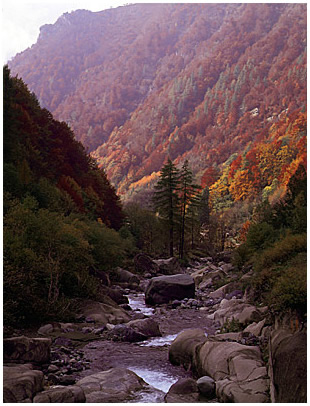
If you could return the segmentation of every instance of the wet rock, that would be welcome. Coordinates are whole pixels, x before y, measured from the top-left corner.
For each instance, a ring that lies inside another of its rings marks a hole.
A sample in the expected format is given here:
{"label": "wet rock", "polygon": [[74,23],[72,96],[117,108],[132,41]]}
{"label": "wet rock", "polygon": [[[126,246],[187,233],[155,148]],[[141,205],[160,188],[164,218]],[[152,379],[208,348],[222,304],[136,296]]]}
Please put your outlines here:
{"label": "wet rock", "polygon": [[152,304],[150,305],[167,303],[176,299],[180,300],[186,297],[189,298],[193,298],[195,295],[195,285],[194,281],[192,277],[186,274],[178,274],[180,275],[164,276],[156,277],[151,279],[148,284],[145,293],[145,300],[146,304]]}
{"label": "wet rock", "polygon": [[199,391],[202,395],[208,399],[211,399],[215,397],[215,383],[214,379],[209,376],[203,376],[197,380],[197,386]]}
{"label": "wet rock", "polygon": [[42,371],[34,370],[31,364],[23,364],[25,365],[3,366],[3,399],[4,403],[8,403],[31,402],[35,394],[43,389],[44,381],[44,376]]}
{"label": "wet rock", "polygon": [[32,362],[41,364],[49,361],[50,357],[50,352],[52,341],[48,338],[30,338],[23,336],[8,338],[3,340],[3,350],[4,362]]}
{"label": "wet rock", "polygon": [[139,253],[134,257],[134,261],[135,271],[140,274],[150,273],[152,275],[156,275],[159,271],[159,267],[148,255],[143,253]]}
{"label": "wet rock", "polygon": [[159,272],[163,274],[164,275],[171,275],[180,274],[181,272],[181,268],[178,260],[176,257],[172,257],[168,259],[162,259],[154,260],[154,262],[158,265],[159,269]]}
{"label": "wet rock", "polygon": [[129,399],[134,393],[143,389],[148,386],[140,377],[130,370],[123,368],[112,368],[112,369],[88,376],[78,381],[76,385],[83,389],[85,394],[87,403],[123,402]]}
{"label": "wet rock", "polygon": [[199,393],[196,381],[191,378],[180,378],[176,383],[171,386],[169,390],[164,399],[166,403],[194,403],[198,402],[199,398]]}
{"label": "wet rock", "polygon": [[60,387],[53,387],[47,390],[41,392],[34,397],[33,403],[85,403],[86,399],[83,389],[75,385],[74,386]]}

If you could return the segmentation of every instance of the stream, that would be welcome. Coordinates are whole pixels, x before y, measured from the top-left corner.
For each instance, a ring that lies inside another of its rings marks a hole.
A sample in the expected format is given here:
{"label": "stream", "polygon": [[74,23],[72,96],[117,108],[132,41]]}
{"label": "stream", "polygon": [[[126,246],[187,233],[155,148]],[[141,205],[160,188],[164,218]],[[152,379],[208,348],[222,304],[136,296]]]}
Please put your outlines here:
{"label": "stream", "polygon": [[164,396],[172,385],[181,378],[192,376],[190,371],[185,371],[183,367],[173,365],[169,362],[168,355],[169,346],[179,333],[185,329],[201,327],[205,330],[206,335],[214,333],[214,327],[211,321],[202,315],[202,313],[195,309],[170,309],[165,306],[154,309],[153,307],[145,305],[144,297],[144,293],[131,293],[127,295],[132,312],[141,313],[147,316],[152,316],[159,324],[162,337],[155,337],[139,343],[117,342],[104,340],[91,342],[84,347],[85,356],[91,361],[91,367],[86,374],[95,373],[115,367],[122,367],[130,369],[134,372],[155,389],[140,392],[131,402],[138,403],[160,403],[164,402]]}

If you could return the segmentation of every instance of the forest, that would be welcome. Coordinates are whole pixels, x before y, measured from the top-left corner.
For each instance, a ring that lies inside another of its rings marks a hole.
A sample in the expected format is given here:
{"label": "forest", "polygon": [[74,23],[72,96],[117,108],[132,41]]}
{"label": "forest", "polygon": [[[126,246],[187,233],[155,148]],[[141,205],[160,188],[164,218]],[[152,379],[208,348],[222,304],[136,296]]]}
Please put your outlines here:
{"label": "forest", "polygon": [[[210,187],[211,199],[223,198],[218,207],[225,207],[259,193],[265,188],[265,195],[276,188],[277,178],[284,187],[300,162],[305,160],[305,139],[302,135],[306,117],[306,10],[304,4],[136,4],[95,13],[84,10],[63,14],[55,24],[43,26],[37,43],[8,62],[12,73],[21,76],[36,94],[41,105],[50,110],[56,119],[67,122],[77,137],[105,171],[120,196],[126,199],[154,185],[168,155],[176,166],[182,166],[187,159],[198,184]],[[289,138],[292,126],[298,138]],[[271,164],[269,158],[275,154],[277,160]],[[264,170],[267,160],[272,167]]]}
{"label": "forest", "polygon": [[[234,264],[240,270],[250,265],[256,270],[250,283],[255,287],[255,299],[278,309],[293,309],[303,314],[306,308],[306,210],[307,204],[305,158],[305,113],[296,114],[292,125],[285,127],[285,137],[281,138],[278,124],[273,127],[273,142],[256,145],[256,154],[251,150],[245,155],[238,155],[232,162],[228,162],[221,181],[214,184],[205,177],[204,185],[197,184],[188,160],[181,166],[176,166],[169,157],[162,167],[156,185],[126,202],[121,202],[105,173],[77,140],[67,124],[57,121],[47,109],[41,108],[35,94],[31,92],[21,78],[11,76],[9,68],[4,66],[4,321],[5,325],[30,325],[55,318],[65,320],[70,318],[80,299],[84,297],[100,297],[100,286],[94,276],[99,270],[111,275],[117,266],[131,264],[136,253],[144,252],[155,258],[176,256],[184,267],[192,258],[216,254],[220,251],[234,248]],[[251,198],[242,190],[247,187]],[[228,201],[228,196],[233,196],[235,201]],[[234,193],[243,194],[239,199]],[[212,179],[213,173],[207,175]]]}

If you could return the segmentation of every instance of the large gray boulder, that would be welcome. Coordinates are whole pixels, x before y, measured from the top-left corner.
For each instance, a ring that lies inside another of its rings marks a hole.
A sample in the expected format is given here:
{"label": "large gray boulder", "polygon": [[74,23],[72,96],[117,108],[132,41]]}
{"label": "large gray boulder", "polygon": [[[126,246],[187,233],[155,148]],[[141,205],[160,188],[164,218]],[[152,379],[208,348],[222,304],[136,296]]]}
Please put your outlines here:
{"label": "large gray boulder", "polygon": [[87,403],[99,403],[122,402],[127,401],[137,392],[148,387],[144,380],[130,370],[123,368],[112,368],[112,369],[88,376],[78,381],[76,385],[82,388],[85,394]]}
{"label": "large gray boulder", "polygon": [[148,284],[145,293],[145,303],[152,305],[168,303],[172,300],[178,299],[179,300],[186,298],[195,298],[195,283],[192,277],[186,274],[179,274],[177,275],[156,277],[151,279]]}
{"label": "large gray boulder", "polygon": [[29,338],[25,336],[21,336],[17,337],[7,338],[3,340],[3,352],[4,362],[31,362],[40,364],[48,362],[50,358],[50,350],[52,342],[50,338]]}
{"label": "large gray boulder", "polygon": [[122,268],[118,267],[110,273],[110,278],[113,282],[117,282],[123,284],[123,283],[130,284],[130,285],[135,284],[139,285],[140,281],[138,277],[132,273]]}
{"label": "large gray boulder", "polygon": [[162,259],[154,260],[154,262],[158,265],[159,269],[159,272],[165,275],[171,275],[180,274],[181,272],[181,268],[178,260],[176,257],[172,257],[168,259]]}
{"label": "large gray boulder", "polygon": [[36,395],[33,400],[33,403],[85,403],[86,399],[83,389],[81,387],[74,385],[65,387],[61,386],[52,387],[49,389],[41,392]]}
{"label": "large gray boulder", "polygon": [[25,364],[21,365],[3,366],[3,403],[9,403],[32,402],[34,396],[38,392],[43,390],[44,382],[44,377],[43,372],[38,370],[33,370],[32,364]]}

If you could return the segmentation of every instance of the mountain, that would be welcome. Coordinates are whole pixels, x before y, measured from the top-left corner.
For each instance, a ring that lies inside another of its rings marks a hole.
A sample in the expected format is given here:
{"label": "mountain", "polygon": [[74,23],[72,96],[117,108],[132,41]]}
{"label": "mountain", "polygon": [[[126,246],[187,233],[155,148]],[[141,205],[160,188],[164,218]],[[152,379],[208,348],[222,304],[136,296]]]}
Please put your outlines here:
{"label": "mountain", "polygon": [[[12,73],[20,75],[38,97],[41,104],[52,112],[56,119],[66,121],[81,141],[102,166],[119,193],[127,197],[155,182],[159,171],[168,156],[177,164],[181,164],[187,159],[200,183],[223,191],[214,194],[227,201],[243,200],[250,196],[261,193],[276,180],[283,188],[300,163],[305,163],[306,81],[306,4],[265,4],[135,4],[94,13],[86,10],[80,10],[61,16],[55,24],[42,26],[37,44],[17,55],[9,64]],[[277,154],[278,167],[266,177],[267,163]],[[241,193],[236,190],[243,181],[256,185]],[[255,168],[255,179],[249,178]],[[291,128],[296,132],[291,136]]]}

